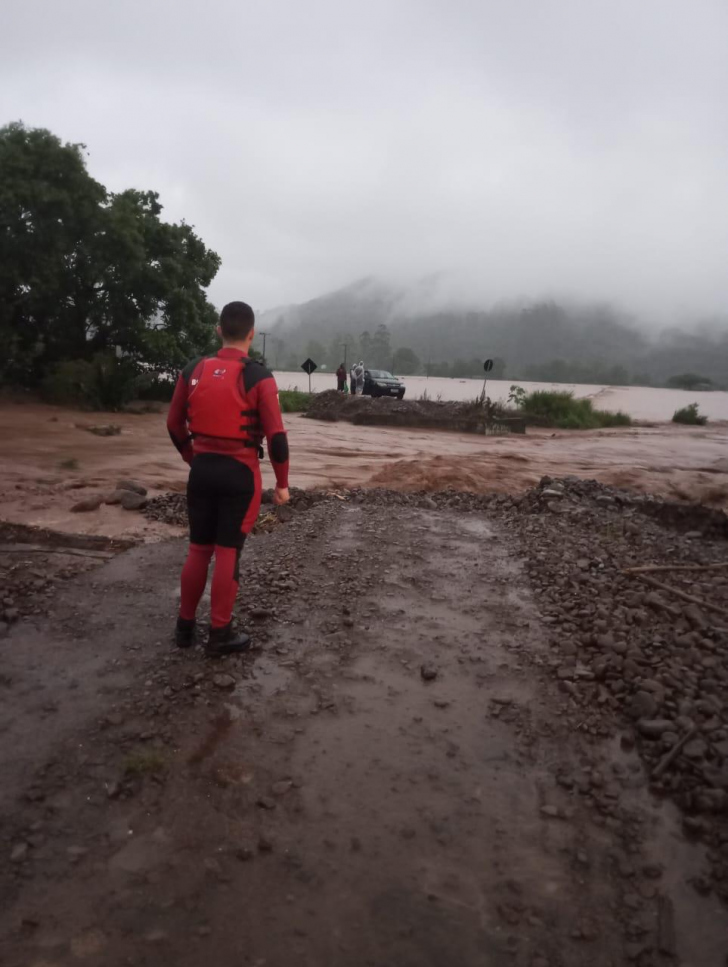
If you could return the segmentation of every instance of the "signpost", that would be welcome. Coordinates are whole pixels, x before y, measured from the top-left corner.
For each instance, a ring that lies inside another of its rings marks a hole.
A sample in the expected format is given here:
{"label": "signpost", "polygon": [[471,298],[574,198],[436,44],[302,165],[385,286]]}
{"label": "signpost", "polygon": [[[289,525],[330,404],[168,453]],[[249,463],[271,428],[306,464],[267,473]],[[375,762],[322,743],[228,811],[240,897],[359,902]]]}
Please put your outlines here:
{"label": "signpost", "polygon": [[308,374],[309,380],[309,395],[312,392],[311,387],[311,376],[314,371],[318,368],[316,363],[310,358],[306,358],[308,359],[301,365],[301,369]]}
{"label": "signpost", "polygon": [[486,395],[486,391],[487,375],[493,368],[493,359],[487,359],[484,364],[484,372],[487,374],[484,378],[484,382],[482,394],[482,399],[485,403]]}
{"label": "signpost", "polygon": [[266,349],[266,337],[271,333],[265,332],[260,332],[257,334],[263,337],[263,365],[267,366]]}

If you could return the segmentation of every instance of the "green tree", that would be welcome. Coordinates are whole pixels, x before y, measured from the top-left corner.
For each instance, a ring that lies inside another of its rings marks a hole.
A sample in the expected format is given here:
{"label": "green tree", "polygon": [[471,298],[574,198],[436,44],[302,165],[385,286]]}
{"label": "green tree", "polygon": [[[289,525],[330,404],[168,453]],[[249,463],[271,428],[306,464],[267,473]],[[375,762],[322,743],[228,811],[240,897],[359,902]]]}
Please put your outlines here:
{"label": "green tree", "polygon": [[412,349],[403,347],[395,351],[392,364],[395,373],[402,375],[412,375],[418,373],[421,367],[421,364],[419,359]]}
{"label": "green tree", "polygon": [[204,293],[220,267],[220,258],[206,247],[189,225],[163,223],[157,193],[131,190],[111,195],[87,173],[82,144],[64,144],[48,131],[14,123],[0,130],[0,333],[5,349],[0,377],[32,386],[63,360],[88,360],[120,354],[127,360],[170,372],[191,356],[208,350],[214,338],[215,312]]}
{"label": "green tree", "polygon": [[469,360],[457,359],[452,362],[449,375],[458,378],[474,378],[481,377],[484,373],[483,365],[484,361],[478,358],[473,358]]}
{"label": "green tree", "polygon": [[20,124],[12,124],[0,129],[0,332],[3,348],[0,374],[7,379],[19,382],[36,381],[41,373],[40,359],[49,352],[49,343],[55,343],[58,353],[70,357],[85,350],[85,329],[76,322],[77,310],[74,304],[74,280],[84,276],[87,257],[87,242],[99,232],[102,207],[108,197],[105,189],[88,175],[82,155],[83,144],[63,144],[49,132],[41,130],[28,131]]}
{"label": "green tree", "polygon": [[695,373],[690,372],[673,376],[668,379],[667,384],[669,387],[689,390],[695,389],[701,386],[710,387],[713,382],[708,378]]}
{"label": "green tree", "polygon": [[365,358],[365,363],[367,367],[388,370],[392,364],[392,354],[390,333],[386,325],[380,324],[377,328],[371,344],[371,359]]}
{"label": "green tree", "polygon": [[326,361],[330,369],[334,370],[338,369],[339,365],[344,362],[345,356],[344,345],[347,344],[346,359],[347,367],[350,367],[354,359],[355,354],[358,350],[358,345],[356,339],[338,332],[329,342]]}
{"label": "green tree", "polygon": [[269,368],[277,370],[281,368],[281,362],[285,357],[285,344],[283,339],[279,337],[272,337],[271,342],[272,350],[270,354],[271,358],[269,360]]}
{"label": "green tree", "polygon": [[633,385],[640,386],[652,386],[652,379],[649,373],[638,373],[633,376],[631,381]]}
{"label": "green tree", "polygon": [[367,329],[361,333],[359,340],[359,351],[358,358],[364,361],[365,366],[369,367],[373,366],[371,361],[372,355],[373,341],[371,335]]}
{"label": "green tree", "polygon": [[493,370],[488,374],[488,378],[497,380],[501,380],[505,377],[506,361],[502,358],[497,356],[493,358]]}
{"label": "green tree", "polygon": [[305,358],[311,358],[317,365],[319,367],[326,366],[327,354],[321,343],[314,339],[308,341],[305,353],[305,357],[299,361],[299,366],[304,362]]}

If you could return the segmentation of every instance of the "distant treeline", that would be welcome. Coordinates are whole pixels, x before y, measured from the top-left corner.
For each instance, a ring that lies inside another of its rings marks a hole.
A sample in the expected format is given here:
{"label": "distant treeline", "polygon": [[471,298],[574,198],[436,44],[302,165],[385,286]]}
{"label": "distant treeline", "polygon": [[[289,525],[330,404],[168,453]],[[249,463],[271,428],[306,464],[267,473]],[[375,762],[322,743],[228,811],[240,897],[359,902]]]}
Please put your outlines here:
{"label": "distant treeline", "polygon": [[728,385],[728,323],[708,325],[694,333],[669,330],[652,339],[638,329],[632,318],[608,306],[567,307],[552,301],[523,306],[501,306],[485,311],[454,311],[398,315],[397,301],[382,295],[382,286],[373,289],[362,284],[264,317],[269,332],[267,360],[278,369],[296,369],[307,355],[331,370],[344,360],[345,344],[347,364],[362,358],[371,368],[393,369],[400,375],[424,374],[462,378],[482,376],[484,359],[495,359],[491,378],[578,383],[664,386],[677,377],[688,377],[684,388],[708,387],[721,388]]}

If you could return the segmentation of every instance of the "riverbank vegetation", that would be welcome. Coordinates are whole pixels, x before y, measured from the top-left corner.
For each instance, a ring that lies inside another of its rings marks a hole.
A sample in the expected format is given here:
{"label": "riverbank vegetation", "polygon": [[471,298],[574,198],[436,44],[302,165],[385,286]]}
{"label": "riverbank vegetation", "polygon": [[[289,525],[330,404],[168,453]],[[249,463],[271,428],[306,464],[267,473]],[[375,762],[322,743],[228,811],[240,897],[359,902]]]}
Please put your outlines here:
{"label": "riverbank vegetation", "polygon": [[685,425],[696,425],[703,426],[707,424],[708,420],[706,416],[699,413],[699,407],[697,403],[692,403],[683,408],[676,410],[672,418],[672,422]]}
{"label": "riverbank vegetation", "polygon": [[313,394],[296,390],[281,390],[279,393],[280,408],[282,413],[287,413],[306,412],[311,404]]}
{"label": "riverbank vegetation", "polygon": [[564,391],[535,391],[528,393],[522,387],[512,386],[509,401],[528,422],[541,426],[565,429],[595,429],[613,427],[623,427],[632,425],[632,417],[622,412],[612,412],[595,409],[590,399],[575,399],[572,393]]}

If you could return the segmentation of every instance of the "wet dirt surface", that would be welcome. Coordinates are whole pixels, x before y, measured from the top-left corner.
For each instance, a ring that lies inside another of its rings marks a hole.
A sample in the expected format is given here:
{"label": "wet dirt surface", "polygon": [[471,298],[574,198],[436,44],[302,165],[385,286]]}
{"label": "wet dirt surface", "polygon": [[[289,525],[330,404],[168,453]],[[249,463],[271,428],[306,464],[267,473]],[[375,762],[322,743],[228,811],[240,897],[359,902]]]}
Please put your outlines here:
{"label": "wet dirt surface", "polygon": [[[7,854],[0,870],[0,960],[6,967],[88,965],[325,965],[612,967],[623,964],[722,967],[728,947],[726,912],[715,895],[701,896],[686,880],[704,864],[704,848],[683,838],[673,806],[650,796],[637,752],[624,752],[613,727],[580,728],[570,698],[553,676],[548,610],[537,604],[519,546],[499,516],[358,500],[322,502],[246,546],[238,614],[254,631],[259,651],[211,664],[198,651],[174,652],[168,643],[184,543],[176,541],[134,548],[69,581],[57,594],[47,616],[14,625],[2,646],[0,836]],[[559,778],[581,773],[591,777],[587,796]]]}
{"label": "wet dirt surface", "polygon": [[[571,473],[643,493],[652,493],[672,499],[699,500],[716,507],[728,507],[728,424],[691,428],[667,425],[595,432],[530,430],[526,436],[497,438],[430,431],[377,428],[315,422],[294,414],[285,418],[292,452],[291,484],[299,487],[384,486],[391,489],[440,491],[449,487],[479,493],[525,491],[545,474],[563,475]],[[71,508],[81,500],[112,491],[119,476],[141,480],[152,496],[185,489],[187,469],[168,440],[164,414],[87,414],[32,403],[0,405],[0,435],[7,455],[0,468],[0,519],[77,533],[131,536],[152,540],[171,535],[168,527],[118,507],[104,504],[89,513],[71,513]],[[122,428],[119,436],[97,437],[83,428],[110,421]],[[273,486],[273,473],[267,460],[262,463],[264,486]]]}

